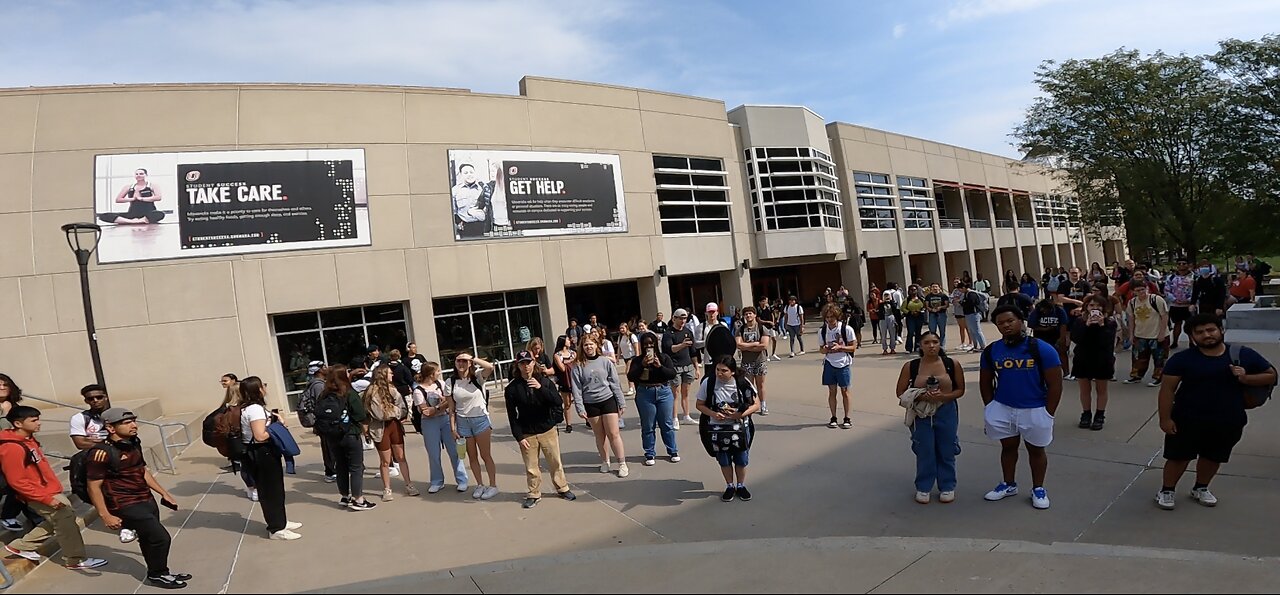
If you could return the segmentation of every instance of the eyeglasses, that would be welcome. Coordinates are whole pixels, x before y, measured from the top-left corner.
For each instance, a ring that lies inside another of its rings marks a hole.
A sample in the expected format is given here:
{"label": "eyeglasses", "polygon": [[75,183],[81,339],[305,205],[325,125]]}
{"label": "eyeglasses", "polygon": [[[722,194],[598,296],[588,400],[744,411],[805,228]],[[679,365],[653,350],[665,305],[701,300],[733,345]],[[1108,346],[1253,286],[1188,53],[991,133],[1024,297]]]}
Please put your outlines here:
{"label": "eyeglasses", "polygon": [[108,399],[108,396],[104,395],[90,395],[85,397],[85,401],[104,401]]}

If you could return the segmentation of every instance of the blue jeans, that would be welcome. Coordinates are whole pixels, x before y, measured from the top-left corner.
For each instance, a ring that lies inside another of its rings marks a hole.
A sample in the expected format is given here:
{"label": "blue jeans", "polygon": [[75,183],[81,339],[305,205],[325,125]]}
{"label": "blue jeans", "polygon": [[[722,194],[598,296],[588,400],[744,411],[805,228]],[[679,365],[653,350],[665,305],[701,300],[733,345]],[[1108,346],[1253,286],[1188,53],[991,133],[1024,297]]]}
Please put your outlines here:
{"label": "blue jeans", "polygon": [[916,316],[906,316],[906,327],[907,331],[906,344],[906,350],[909,352],[914,352],[918,350],[919,346],[919,336],[923,329],[925,322],[925,316],[923,314]]}
{"label": "blue jeans", "polygon": [[791,352],[795,353],[795,345],[798,338],[800,345],[800,351],[804,351],[804,347],[803,336],[801,330],[801,326],[794,326],[788,325],[787,329],[790,339],[790,348]]}
{"label": "blue jeans", "polygon": [[946,346],[946,334],[949,312],[943,311],[941,312],[930,312],[928,315],[928,322],[929,330],[939,335],[942,348]]}
{"label": "blue jeans", "polygon": [[956,456],[959,450],[958,441],[958,404],[953,401],[940,406],[933,418],[916,419],[911,431],[912,441],[912,450],[916,455],[917,470],[915,480],[916,491],[930,492],[936,483],[939,491],[954,491],[957,485]]}
{"label": "blue jeans", "polygon": [[971,341],[975,348],[982,349],[986,347],[986,341],[982,331],[981,322],[981,314],[966,314],[965,319],[969,332]]}
{"label": "blue jeans", "polygon": [[448,415],[439,415],[432,417],[423,417],[421,425],[424,444],[427,452],[430,470],[430,485],[436,487],[442,487],[445,483],[444,471],[441,465],[441,448],[447,452],[457,485],[461,487],[468,485],[468,477],[464,464],[459,458],[455,442],[453,438]]}
{"label": "blue jeans", "polygon": [[648,386],[637,386],[636,391],[636,406],[641,419],[642,443],[646,459],[656,458],[656,426],[661,425],[662,440],[666,448],[668,455],[675,456],[679,451],[676,441],[676,432],[674,422],[674,396],[669,386],[663,385],[658,387]]}

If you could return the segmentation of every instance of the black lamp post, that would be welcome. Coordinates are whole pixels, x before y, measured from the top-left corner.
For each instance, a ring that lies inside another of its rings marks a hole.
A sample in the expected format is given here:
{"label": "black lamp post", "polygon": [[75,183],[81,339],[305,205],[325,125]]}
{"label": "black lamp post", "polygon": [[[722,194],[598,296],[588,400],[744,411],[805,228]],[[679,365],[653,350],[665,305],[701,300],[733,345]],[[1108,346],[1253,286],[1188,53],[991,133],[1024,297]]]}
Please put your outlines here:
{"label": "black lamp post", "polygon": [[82,297],[89,347],[97,384],[106,387],[98,346],[92,307],[88,271],[88,265],[92,255],[97,248],[101,235],[101,226],[90,223],[71,223],[61,226],[62,231],[66,234],[68,244],[76,258],[79,268]]}

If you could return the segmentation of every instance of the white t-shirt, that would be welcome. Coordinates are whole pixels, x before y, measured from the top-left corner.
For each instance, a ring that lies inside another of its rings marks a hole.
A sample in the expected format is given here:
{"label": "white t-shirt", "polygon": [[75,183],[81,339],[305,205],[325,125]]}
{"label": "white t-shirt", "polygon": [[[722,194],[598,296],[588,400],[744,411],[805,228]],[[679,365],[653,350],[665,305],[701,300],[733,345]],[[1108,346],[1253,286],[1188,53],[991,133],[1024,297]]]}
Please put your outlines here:
{"label": "white t-shirt", "polygon": [[104,425],[99,418],[90,419],[87,424],[83,413],[76,413],[69,422],[69,436],[78,436],[100,440],[106,440],[108,433]]}
{"label": "white t-shirt", "polygon": [[243,436],[243,442],[247,444],[254,441],[251,423],[259,420],[266,421],[268,418],[266,409],[262,405],[254,404],[242,408],[241,415],[241,428]]}
{"label": "white t-shirt", "polygon": [[[718,410],[725,405],[733,405],[737,399],[737,385],[733,382],[721,382],[717,377],[714,399],[708,406],[714,410]],[[696,400],[700,402],[708,402],[706,388],[708,383],[705,381],[699,383],[696,396]]]}
{"label": "white t-shirt", "polygon": [[798,304],[793,305],[785,306],[786,326],[801,326],[803,321],[803,308]]}
{"label": "white t-shirt", "polygon": [[605,339],[601,346],[601,354],[611,357],[616,354],[616,351],[613,344],[609,339]]}
{"label": "white t-shirt", "polygon": [[[459,379],[451,379],[443,383],[445,394],[452,397],[454,401],[457,415],[461,417],[476,418],[489,415],[485,398],[485,390],[476,386],[476,383],[469,379]],[[475,378],[483,385],[486,374],[482,373]]]}
{"label": "white t-shirt", "polygon": [[623,360],[627,360],[636,356],[635,347],[637,340],[636,334],[629,334],[625,336],[620,336],[620,341],[619,348],[620,354]]}
{"label": "white t-shirt", "polygon": [[[844,323],[838,321],[835,327],[830,327],[825,322],[818,331],[820,343],[828,345],[844,346],[855,343],[856,339],[853,329]],[[848,367],[852,362],[852,354],[844,351],[825,353],[826,362],[837,368]],[[841,328],[845,329],[841,338]]]}

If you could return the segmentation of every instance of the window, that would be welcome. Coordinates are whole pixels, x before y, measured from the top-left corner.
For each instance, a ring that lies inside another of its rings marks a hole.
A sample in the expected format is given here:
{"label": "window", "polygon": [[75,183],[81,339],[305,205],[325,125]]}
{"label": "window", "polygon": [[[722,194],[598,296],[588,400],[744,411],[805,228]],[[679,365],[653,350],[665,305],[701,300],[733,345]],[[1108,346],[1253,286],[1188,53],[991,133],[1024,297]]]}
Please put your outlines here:
{"label": "window", "polygon": [[842,229],[842,210],[834,164],[826,153],[810,147],[772,147],[748,149],[745,153],[749,160],[747,165],[753,210],[753,221],[756,231],[786,229],[821,228]]}
{"label": "window", "polygon": [[931,187],[925,179],[921,178],[898,176],[897,181],[903,219],[903,228],[908,229],[931,229],[933,225],[933,216],[932,212],[935,208]]}
{"label": "window", "polygon": [[438,299],[433,300],[436,333],[442,368],[451,372],[453,361],[459,352],[466,350],[490,362],[505,363],[513,361],[514,354],[523,349],[529,340],[542,335],[540,307],[536,290],[520,291]]}
{"label": "window", "polygon": [[1076,228],[1081,227],[1081,211],[1079,198],[1073,197],[1064,197],[1063,206],[1066,211],[1066,220],[1069,227]]}
{"label": "window", "polygon": [[721,159],[654,155],[653,162],[657,187],[658,207],[662,233],[668,235],[719,233],[730,232],[730,218],[727,176]]}
{"label": "window", "polygon": [[1048,228],[1052,227],[1053,219],[1053,214],[1048,199],[1045,195],[1033,194],[1031,198],[1032,205],[1037,227],[1042,228]]}
{"label": "window", "polygon": [[310,361],[348,365],[367,356],[367,345],[378,346],[385,353],[397,348],[404,353],[408,342],[407,319],[403,303],[388,304],[278,315],[271,317],[284,378],[285,391],[291,409],[296,409],[298,399],[308,382],[307,368]]}
{"label": "window", "polygon": [[891,184],[889,175],[865,172],[853,172],[855,183],[854,190],[859,209],[860,223],[862,229],[893,229],[897,228],[894,199],[895,189]]}

